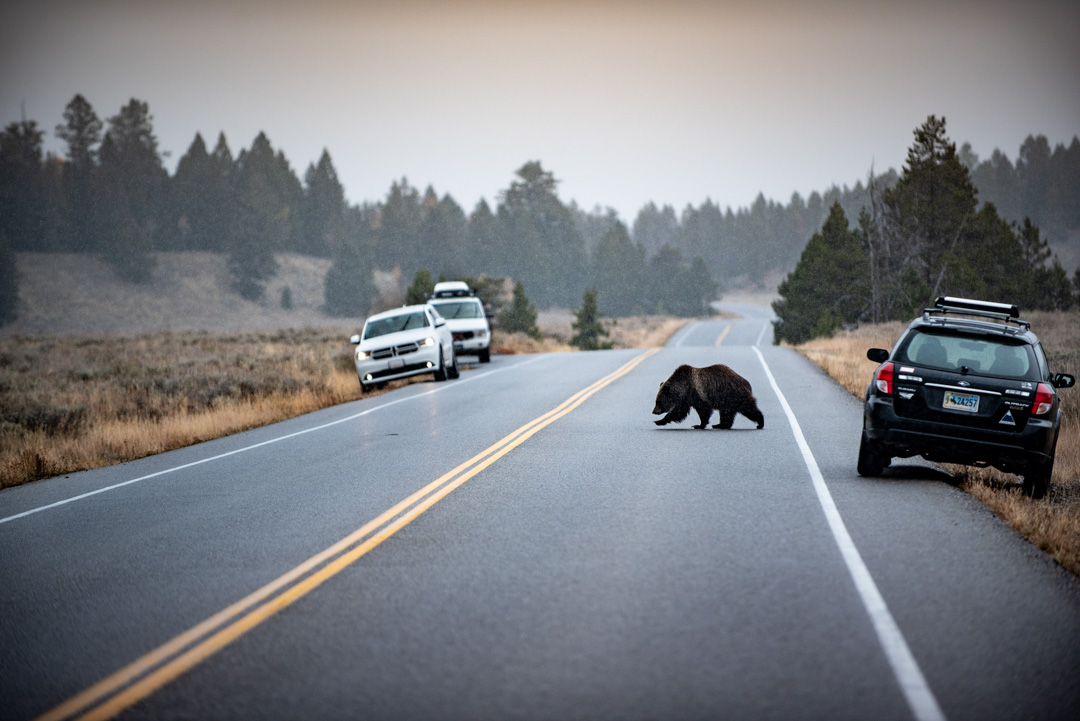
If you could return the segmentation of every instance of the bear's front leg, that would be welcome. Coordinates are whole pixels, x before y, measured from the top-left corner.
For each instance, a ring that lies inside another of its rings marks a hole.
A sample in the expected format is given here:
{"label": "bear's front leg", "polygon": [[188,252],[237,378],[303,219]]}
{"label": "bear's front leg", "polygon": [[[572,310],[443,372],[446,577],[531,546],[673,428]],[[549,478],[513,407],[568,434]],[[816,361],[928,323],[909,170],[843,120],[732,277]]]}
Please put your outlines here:
{"label": "bear's front leg", "polygon": [[712,414],[713,409],[707,406],[695,406],[695,410],[699,416],[700,424],[692,427],[698,429],[705,429]]}

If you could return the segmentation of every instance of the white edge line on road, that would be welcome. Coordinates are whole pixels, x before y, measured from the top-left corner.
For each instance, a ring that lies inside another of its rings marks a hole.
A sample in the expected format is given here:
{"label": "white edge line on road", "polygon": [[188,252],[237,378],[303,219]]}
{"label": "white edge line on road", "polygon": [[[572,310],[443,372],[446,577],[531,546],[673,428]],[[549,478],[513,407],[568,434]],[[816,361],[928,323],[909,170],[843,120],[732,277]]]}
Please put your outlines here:
{"label": "white edge line on road", "polygon": [[871,575],[847,530],[796,418],[759,349],[754,347],[772,388],[779,400],[788,420],[802,455],[832,533],[902,691],[917,721],[945,721],[945,717],[900,630],[892,616]]}
{"label": "white edge line on road", "polygon": [[690,323],[680,330],[678,340],[674,345],[674,347],[681,347],[684,340],[689,335],[691,331],[689,330],[695,323]]}
{"label": "white edge line on road", "polygon": [[767,321],[763,326],[755,343],[755,347],[759,347],[764,336],[766,329],[768,329],[771,324],[771,321]]}
{"label": "white edge line on road", "polygon": [[454,383],[439,386],[425,392],[388,402],[340,419],[213,456],[170,468],[98,489],[32,509],[4,518],[0,518],[0,525],[8,522],[129,485],[248,451],[347,422],[388,407],[401,403],[420,398],[484,377],[507,370],[518,368],[546,357],[544,354],[507,367],[491,370],[481,374],[461,379]]}

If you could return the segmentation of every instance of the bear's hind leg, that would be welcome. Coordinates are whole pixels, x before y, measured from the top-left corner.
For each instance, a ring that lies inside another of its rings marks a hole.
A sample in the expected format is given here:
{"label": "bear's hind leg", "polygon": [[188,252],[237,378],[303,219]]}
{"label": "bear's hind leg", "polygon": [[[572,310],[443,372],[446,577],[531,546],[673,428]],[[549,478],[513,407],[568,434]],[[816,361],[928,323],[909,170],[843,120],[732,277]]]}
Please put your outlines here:
{"label": "bear's hind leg", "polygon": [[736,412],[724,409],[720,411],[719,423],[713,426],[713,428],[726,430],[732,428]]}
{"label": "bear's hind leg", "polygon": [[757,423],[757,428],[762,429],[764,425],[764,419],[763,415],[754,401],[746,405],[740,412],[746,417],[752,421]]}

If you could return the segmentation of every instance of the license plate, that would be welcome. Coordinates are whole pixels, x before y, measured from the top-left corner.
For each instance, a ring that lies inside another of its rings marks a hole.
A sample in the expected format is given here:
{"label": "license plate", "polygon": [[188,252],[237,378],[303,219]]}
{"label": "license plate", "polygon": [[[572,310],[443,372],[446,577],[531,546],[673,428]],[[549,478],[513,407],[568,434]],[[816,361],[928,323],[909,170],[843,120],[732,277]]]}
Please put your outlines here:
{"label": "license plate", "polygon": [[388,364],[388,368],[392,370],[402,368],[404,365],[404,360],[396,358],[390,360]]}
{"label": "license plate", "polygon": [[946,409],[956,410],[968,412],[977,412],[979,405],[979,396],[971,394],[958,393],[951,391],[946,391],[944,395],[943,406]]}

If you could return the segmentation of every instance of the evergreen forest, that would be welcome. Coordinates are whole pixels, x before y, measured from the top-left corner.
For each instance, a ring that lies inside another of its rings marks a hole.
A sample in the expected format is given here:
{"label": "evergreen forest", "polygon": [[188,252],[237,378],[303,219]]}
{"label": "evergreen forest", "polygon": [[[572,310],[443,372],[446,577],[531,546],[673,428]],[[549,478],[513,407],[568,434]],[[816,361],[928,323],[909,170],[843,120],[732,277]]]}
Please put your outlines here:
{"label": "evergreen forest", "polygon": [[[212,251],[225,256],[236,293],[257,300],[276,271],[275,253],[291,252],[332,259],[326,282],[326,311],[341,315],[364,315],[374,294],[373,271],[399,268],[404,279],[426,270],[432,277],[511,277],[539,308],[576,306],[586,289],[595,289],[599,312],[608,316],[660,312],[687,316],[702,315],[723,287],[762,283],[793,270],[786,283],[789,296],[806,266],[806,253],[826,230],[841,232],[837,211],[859,228],[843,242],[874,258],[865,274],[880,288],[868,306],[850,310],[840,302],[820,327],[847,320],[892,317],[924,290],[954,285],[963,274],[958,254],[970,242],[998,243],[1009,234],[1021,238],[1023,261],[1053,272],[1045,239],[1062,243],[1080,234],[1080,141],[1051,149],[1044,136],[1028,137],[1014,163],[998,150],[982,162],[968,145],[949,151],[948,168],[964,178],[956,212],[963,218],[964,244],[937,234],[920,245],[951,244],[949,271],[937,278],[938,258],[882,258],[883,231],[902,233],[903,202],[894,196],[915,183],[916,166],[867,177],[867,182],[791,198],[786,205],[759,196],[749,208],[723,208],[711,200],[681,210],[648,203],[628,225],[611,209],[584,210],[559,198],[555,173],[533,159],[512,170],[512,181],[491,204],[482,199],[471,211],[429,186],[421,190],[402,178],[392,182],[383,200],[349,204],[328,150],[300,175],[263,132],[235,154],[223,133],[210,145],[197,133],[171,175],[165,168],[148,103],[135,99],[104,120],[81,94],[74,96],[53,132],[67,145],[63,157],[43,153],[44,130],[33,119],[9,124],[0,136],[0,323],[16,313],[13,252],[78,252],[98,255],[129,283],[147,283],[159,251]],[[918,267],[922,285],[903,274]]]}
{"label": "evergreen forest", "polygon": [[[1007,161],[991,160],[991,168],[962,160],[969,149],[958,150],[946,133],[945,119],[931,116],[916,131],[901,175],[892,184],[869,180],[867,201],[853,219],[838,201],[833,204],[821,229],[812,235],[793,271],[781,283],[773,307],[779,319],[774,326],[775,340],[798,343],[831,333],[840,326],[908,319],[939,296],[967,297],[1019,305],[1022,310],[1071,310],[1080,292],[1080,269],[1071,280],[1029,214],[1018,223],[991,201],[980,202],[976,179],[983,178],[994,192],[1002,192],[991,170],[1008,168]],[[1021,189],[1017,196],[1003,195],[1012,212],[1036,211],[1059,231],[1077,229],[1080,198],[1076,176],[1071,185],[1047,186],[1039,201]],[[1031,155],[1022,154],[1018,177],[1030,176]],[[1033,147],[1045,147],[1045,143],[1033,142]]]}

